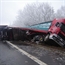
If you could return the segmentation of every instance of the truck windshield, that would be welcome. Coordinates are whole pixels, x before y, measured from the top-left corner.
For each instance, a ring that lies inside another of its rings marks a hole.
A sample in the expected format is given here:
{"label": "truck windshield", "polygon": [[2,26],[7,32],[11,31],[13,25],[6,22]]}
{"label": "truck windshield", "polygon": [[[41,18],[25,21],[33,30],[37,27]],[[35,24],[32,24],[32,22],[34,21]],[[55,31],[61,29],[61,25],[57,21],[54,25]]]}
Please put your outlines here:
{"label": "truck windshield", "polygon": [[62,24],[58,22],[54,25],[57,27],[61,27]]}
{"label": "truck windshield", "polygon": [[63,23],[62,22],[61,29],[65,34],[65,24]]}

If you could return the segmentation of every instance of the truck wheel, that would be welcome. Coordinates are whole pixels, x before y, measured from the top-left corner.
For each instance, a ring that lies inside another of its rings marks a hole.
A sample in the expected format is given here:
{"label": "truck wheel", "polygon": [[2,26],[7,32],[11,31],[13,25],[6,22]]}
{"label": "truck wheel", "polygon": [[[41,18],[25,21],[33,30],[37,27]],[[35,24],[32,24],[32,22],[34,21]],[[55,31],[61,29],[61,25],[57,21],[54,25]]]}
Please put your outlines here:
{"label": "truck wheel", "polygon": [[39,35],[37,35],[33,38],[32,42],[33,41],[37,44],[41,44],[42,40],[43,42],[43,37]]}
{"label": "truck wheel", "polygon": [[48,35],[46,35],[45,39],[44,37],[44,42],[48,42],[49,40],[49,33]]}

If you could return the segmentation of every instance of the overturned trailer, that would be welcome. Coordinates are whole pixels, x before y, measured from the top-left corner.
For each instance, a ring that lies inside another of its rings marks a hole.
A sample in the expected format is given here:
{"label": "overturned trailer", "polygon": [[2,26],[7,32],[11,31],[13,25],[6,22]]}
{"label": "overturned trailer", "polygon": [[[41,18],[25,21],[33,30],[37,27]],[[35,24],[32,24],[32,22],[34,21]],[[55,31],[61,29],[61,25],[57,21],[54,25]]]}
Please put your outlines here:
{"label": "overturned trailer", "polygon": [[23,40],[21,41],[27,40],[26,29],[27,28],[21,28],[15,27],[11,27],[4,25],[0,25],[0,40],[5,40],[14,41]]}
{"label": "overturned trailer", "polygon": [[22,28],[12,27],[8,27],[7,31],[8,39],[9,40],[17,41],[22,40],[23,41],[27,39],[26,36],[27,38],[26,34],[26,30],[25,30]]}

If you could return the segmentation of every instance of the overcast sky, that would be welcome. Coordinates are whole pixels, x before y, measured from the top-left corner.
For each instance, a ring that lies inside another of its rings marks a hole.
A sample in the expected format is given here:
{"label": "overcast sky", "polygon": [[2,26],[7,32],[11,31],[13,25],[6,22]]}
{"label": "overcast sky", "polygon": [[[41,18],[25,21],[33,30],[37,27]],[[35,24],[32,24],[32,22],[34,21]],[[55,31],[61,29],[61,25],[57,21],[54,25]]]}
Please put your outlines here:
{"label": "overcast sky", "polygon": [[53,7],[55,12],[60,8],[60,7],[65,5],[65,0],[0,0],[0,24],[3,25],[9,25],[13,23],[15,21],[18,14],[18,11],[24,8],[26,5],[27,4],[35,2],[47,2]]}

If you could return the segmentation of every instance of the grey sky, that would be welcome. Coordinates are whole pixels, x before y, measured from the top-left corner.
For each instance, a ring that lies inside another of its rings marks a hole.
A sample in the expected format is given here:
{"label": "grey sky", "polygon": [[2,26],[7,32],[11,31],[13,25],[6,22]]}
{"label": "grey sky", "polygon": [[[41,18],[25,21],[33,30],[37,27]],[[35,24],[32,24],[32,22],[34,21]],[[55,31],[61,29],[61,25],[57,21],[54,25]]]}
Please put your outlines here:
{"label": "grey sky", "polygon": [[59,10],[60,7],[65,5],[65,3],[64,5],[65,1],[63,0],[0,0],[0,24],[1,24],[5,25],[3,24],[9,25],[13,23],[13,21],[17,20],[16,19],[17,14],[18,16],[18,11],[24,8],[25,5],[29,3],[36,2],[47,2],[53,7],[56,12],[58,8]]}

